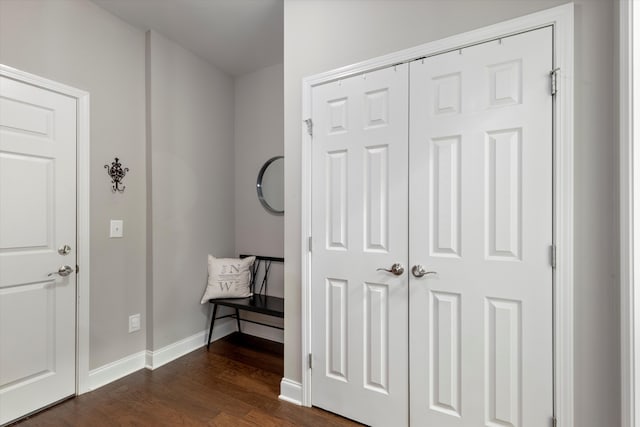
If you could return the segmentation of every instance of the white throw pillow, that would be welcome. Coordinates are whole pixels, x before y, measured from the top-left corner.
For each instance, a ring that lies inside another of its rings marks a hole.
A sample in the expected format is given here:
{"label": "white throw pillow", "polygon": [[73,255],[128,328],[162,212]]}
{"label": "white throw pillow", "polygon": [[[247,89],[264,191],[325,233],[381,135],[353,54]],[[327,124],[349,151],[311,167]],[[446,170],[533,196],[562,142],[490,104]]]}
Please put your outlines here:
{"label": "white throw pillow", "polygon": [[241,259],[227,258],[216,258],[208,254],[208,283],[201,301],[202,305],[210,300],[208,299],[225,298],[243,298],[253,296],[250,289],[251,269],[255,260],[254,256]]}

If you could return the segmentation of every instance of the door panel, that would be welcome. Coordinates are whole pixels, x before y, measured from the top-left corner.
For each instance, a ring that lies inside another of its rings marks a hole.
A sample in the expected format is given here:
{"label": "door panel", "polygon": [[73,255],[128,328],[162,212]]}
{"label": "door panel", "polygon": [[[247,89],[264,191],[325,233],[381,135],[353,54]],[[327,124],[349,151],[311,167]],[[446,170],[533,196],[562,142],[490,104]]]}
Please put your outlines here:
{"label": "door panel", "polygon": [[408,177],[407,172],[408,65],[402,65],[322,85],[313,89],[313,207],[312,230],[314,238],[312,282],[312,349],[313,355],[312,404],[371,425],[406,425],[408,421],[408,376],[407,271],[398,276],[377,268],[390,268],[396,261],[406,265],[407,258]]}
{"label": "door panel", "polygon": [[429,143],[431,162],[430,166],[431,179],[433,183],[433,189],[429,215],[430,219],[430,253],[439,256],[460,256],[461,233],[460,190],[460,147],[461,143],[459,134],[452,136],[432,139]]}
{"label": "door panel", "polygon": [[410,265],[420,264],[437,273],[410,279],[410,317],[411,425],[442,426],[548,426],[553,414],[552,327],[552,272],[549,255],[552,238],[552,99],[549,86],[549,73],[552,68],[552,28],[545,28],[413,62],[410,69]]}
{"label": "door panel", "polygon": [[461,295],[442,292],[432,292],[430,296],[429,308],[431,328],[430,345],[431,352],[428,357],[430,362],[429,370],[432,378],[430,394],[430,405],[445,413],[459,417],[460,415],[462,369],[461,368]]}
{"label": "door panel", "polygon": [[[76,102],[73,98],[0,76],[0,425],[73,394],[75,390],[75,273],[65,277],[47,275],[65,264],[75,268],[76,224]],[[65,244],[73,248],[71,254],[62,257],[57,249]]]}

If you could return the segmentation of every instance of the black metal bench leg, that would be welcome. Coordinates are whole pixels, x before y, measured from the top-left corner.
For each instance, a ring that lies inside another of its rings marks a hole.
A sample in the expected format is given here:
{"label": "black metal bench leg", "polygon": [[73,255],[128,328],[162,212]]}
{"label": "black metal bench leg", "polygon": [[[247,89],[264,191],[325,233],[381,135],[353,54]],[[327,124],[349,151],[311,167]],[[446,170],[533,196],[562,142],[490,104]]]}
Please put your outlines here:
{"label": "black metal bench leg", "polygon": [[238,332],[241,333],[240,321],[239,312],[239,311],[236,307],[235,312],[236,312],[236,316]]}
{"label": "black metal bench leg", "polygon": [[213,304],[213,312],[208,336],[207,345],[207,350],[209,350],[211,340],[212,336],[212,332],[214,327],[214,322],[215,322],[218,305],[217,304]]}

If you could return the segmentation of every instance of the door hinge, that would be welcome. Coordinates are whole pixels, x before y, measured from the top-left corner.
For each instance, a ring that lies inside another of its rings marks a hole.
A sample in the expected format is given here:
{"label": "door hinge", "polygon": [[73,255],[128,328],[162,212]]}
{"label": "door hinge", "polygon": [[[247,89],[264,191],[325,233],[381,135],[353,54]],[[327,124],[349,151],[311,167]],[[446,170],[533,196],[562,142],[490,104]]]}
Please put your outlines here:
{"label": "door hinge", "polygon": [[553,269],[557,268],[556,267],[557,261],[557,252],[556,247],[555,245],[551,245],[550,248],[550,262]]}
{"label": "door hinge", "polygon": [[550,81],[551,95],[554,96],[558,91],[558,73],[560,69],[561,68],[554,68],[550,73]]}
{"label": "door hinge", "polygon": [[76,274],[78,274],[80,270],[79,267],[80,266],[76,264],[76,268],[75,270]]}
{"label": "door hinge", "polygon": [[309,236],[308,239],[308,251],[311,252],[312,252],[312,236]]}
{"label": "door hinge", "polygon": [[312,369],[312,355],[310,352],[308,355],[308,365],[309,369]]}
{"label": "door hinge", "polygon": [[313,122],[311,118],[309,118],[303,121],[307,124],[307,133],[311,136],[313,136]]}
{"label": "door hinge", "polygon": [[557,419],[558,418],[554,417],[552,419],[552,427],[557,427]]}

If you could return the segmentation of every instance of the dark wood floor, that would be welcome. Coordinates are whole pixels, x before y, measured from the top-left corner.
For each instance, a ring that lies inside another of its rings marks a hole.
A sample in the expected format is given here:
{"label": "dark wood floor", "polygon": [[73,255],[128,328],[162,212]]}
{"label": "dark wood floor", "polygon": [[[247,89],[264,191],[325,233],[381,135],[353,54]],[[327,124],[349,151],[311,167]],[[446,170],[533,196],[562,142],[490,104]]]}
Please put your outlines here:
{"label": "dark wood floor", "polygon": [[355,426],[359,424],[315,408],[304,408],[278,400],[279,384],[283,374],[282,345],[246,335],[233,334],[212,344],[209,353],[204,347],[153,371],[142,370],[94,391],[69,400],[16,424],[21,427],[34,426],[229,426],[235,427],[254,426],[268,427],[293,426]]}

